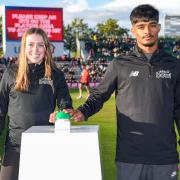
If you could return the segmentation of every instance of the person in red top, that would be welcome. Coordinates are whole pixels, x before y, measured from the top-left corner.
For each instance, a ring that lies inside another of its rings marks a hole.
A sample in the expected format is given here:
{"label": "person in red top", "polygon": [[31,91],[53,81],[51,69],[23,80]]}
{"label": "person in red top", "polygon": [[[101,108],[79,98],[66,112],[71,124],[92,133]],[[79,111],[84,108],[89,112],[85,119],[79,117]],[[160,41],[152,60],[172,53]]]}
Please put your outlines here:
{"label": "person in red top", "polygon": [[89,71],[86,66],[86,64],[82,64],[82,69],[83,67],[80,78],[79,93],[79,97],[78,95],[77,99],[81,99],[82,97],[82,87],[84,86],[86,89],[88,96],[90,95],[89,84],[90,80],[90,76]]}

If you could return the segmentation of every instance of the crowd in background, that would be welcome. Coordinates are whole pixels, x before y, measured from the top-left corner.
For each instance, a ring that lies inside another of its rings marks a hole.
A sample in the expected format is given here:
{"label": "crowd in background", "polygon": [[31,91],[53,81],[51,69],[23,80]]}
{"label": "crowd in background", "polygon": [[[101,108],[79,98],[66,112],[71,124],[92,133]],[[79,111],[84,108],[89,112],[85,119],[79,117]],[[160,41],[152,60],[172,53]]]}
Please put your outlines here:
{"label": "crowd in background", "polygon": [[[67,55],[63,55],[60,57],[54,57],[54,60],[57,65],[65,74],[66,79],[70,86],[74,83],[78,83],[81,72],[81,66],[82,62],[86,63],[90,73],[90,82],[93,83],[97,83],[100,81],[104,74],[110,61],[122,55],[127,55],[132,52],[135,43],[135,39],[126,38],[122,39],[114,38],[98,38],[100,39],[85,41],[85,48],[88,53],[88,55],[86,59],[70,57]],[[160,39],[159,42],[162,47],[167,51],[175,56],[180,59],[180,40],[170,39]],[[4,71],[8,64],[17,63],[17,57],[12,57],[6,58],[2,57],[4,58],[0,58],[0,79],[2,76]]]}
{"label": "crowd in background", "polygon": [[4,71],[7,66],[11,64],[17,63],[17,57],[10,57],[6,58],[2,57],[1,59],[0,57],[0,78],[1,80]]}

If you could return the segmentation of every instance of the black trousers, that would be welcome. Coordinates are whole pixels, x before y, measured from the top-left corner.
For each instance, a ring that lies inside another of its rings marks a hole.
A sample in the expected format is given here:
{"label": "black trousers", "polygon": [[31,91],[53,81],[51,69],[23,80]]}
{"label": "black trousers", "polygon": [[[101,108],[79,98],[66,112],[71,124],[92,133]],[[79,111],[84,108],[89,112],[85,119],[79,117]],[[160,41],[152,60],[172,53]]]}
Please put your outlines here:
{"label": "black trousers", "polygon": [[167,165],[154,165],[136,164],[127,163],[119,162],[118,162],[116,163],[117,167],[117,180],[178,180],[178,166],[177,164]]}
{"label": "black trousers", "polygon": [[19,166],[20,153],[15,151],[6,151],[4,156],[0,172],[0,180],[18,180]]}

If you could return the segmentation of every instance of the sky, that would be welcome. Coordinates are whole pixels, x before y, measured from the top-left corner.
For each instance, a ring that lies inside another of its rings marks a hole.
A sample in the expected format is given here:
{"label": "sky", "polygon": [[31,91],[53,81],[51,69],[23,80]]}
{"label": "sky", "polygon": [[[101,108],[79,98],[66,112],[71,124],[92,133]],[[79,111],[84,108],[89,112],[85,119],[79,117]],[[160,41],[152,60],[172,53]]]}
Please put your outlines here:
{"label": "sky", "polygon": [[126,28],[130,29],[131,27],[130,23],[129,18],[130,13],[135,6],[142,4],[150,4],[156,7],[160,12],[160,22],[162,25],[162,30],[161,34],[163,32],[164,24],[163,19],[165,15],[165,14],[174,15],[180,15],[180,0],[0,0],[0,5],[15,6],[30,6],[35,7],[33,6],[42,7],[59,7],[63,8],[64,15],[64,24],[66,25],[70,23],[75,18],[80,18],[84,19],[84,22],[88,24],[90,27],[94,27],[98,23],[102,23],[108,19],[109,18],[117,19],[120,26]]}

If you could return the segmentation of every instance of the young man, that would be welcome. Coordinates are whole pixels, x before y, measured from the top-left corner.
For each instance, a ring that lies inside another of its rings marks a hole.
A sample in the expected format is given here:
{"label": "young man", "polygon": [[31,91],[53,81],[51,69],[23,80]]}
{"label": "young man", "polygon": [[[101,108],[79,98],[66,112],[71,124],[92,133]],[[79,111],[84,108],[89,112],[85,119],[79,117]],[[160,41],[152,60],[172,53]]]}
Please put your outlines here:
{"label": "young man", "polygon": [[180,61],[163,51],[158,45],[158,34],[161,27],[158,23],[159,17],[159,11],[150,5],[145,4],[136,7],[131,13],[130,18],[132,25],[132,32],[136,39],[137,43],[133,53],[129,56],[121,57],[113,61],[108,68],[104,78],[96,90],[93,91],[87,101],[75,111],[69,111],[73,116],[76,121],[87,120],[88,117],[99,111],[115,90],[116,97],[117,129],[116,163],[117,163],[117,176],[118,180],[178,180],[178,154],[176,148],[176,137],[174,125],[174,119],[179,132],[180,128]]}

